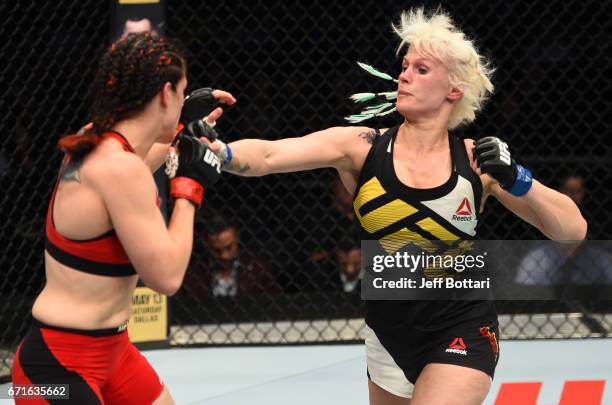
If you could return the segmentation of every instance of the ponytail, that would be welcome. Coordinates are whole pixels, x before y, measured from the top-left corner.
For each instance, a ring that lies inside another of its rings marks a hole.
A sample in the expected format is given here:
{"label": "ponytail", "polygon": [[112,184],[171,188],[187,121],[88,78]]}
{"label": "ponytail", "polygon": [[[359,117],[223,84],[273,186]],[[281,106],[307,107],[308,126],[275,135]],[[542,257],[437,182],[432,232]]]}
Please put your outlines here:
{"label": "ponytail", "polygon": [[58,148],[63,152],[71,155],[73,160],[80,160],[87,156],[90,152],[94,150],[101,140],[103,130],[99,126],[89,123],[77,133],[68,135],[61,138],[58,142]]}

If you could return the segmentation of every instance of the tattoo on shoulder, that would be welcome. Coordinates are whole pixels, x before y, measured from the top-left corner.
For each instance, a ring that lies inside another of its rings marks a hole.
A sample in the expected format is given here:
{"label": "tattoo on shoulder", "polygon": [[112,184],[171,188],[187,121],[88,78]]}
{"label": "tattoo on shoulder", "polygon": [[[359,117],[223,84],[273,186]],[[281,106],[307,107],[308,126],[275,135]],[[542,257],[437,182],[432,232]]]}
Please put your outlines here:
{"label": "tattoo on shoulder", "polygon": [[81,180],[79,176],[79,170],[82,165],[82,162],[70,162],[65,168],[62,173],[61,176],[61,180],[68,181],[75,181],[81,184]]}
{"label": "tattoo on shoulder", "polygon": [[366,140],[369,144],[373,144],[374,140],[376,137],[377,136],[376,131],[372,130],[369,131],[361,132],[358,136],[361,138]]}

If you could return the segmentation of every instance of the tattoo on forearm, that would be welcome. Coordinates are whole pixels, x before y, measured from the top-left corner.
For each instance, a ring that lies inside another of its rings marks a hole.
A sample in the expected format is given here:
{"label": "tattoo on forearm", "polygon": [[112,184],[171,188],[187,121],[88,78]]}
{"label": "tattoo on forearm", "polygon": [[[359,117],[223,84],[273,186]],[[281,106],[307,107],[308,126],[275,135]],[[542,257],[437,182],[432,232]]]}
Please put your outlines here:
{"label": "tattoo on forearm", "polygon": [[228,168],[228,170],[237,174],[243,174],[247,172],[251,169],[248,163],[243,163],[239,161],[236,157],[234,157],[231,162]]}
{"label": "tattoo on forearm", "polygon": [[61,179],[67,181],[75,181],[79,183],[81,183],[81,179],[80,179],[78,171],[82,165],[82,161],[78,161],[80,162],[71,162],[66,166],[61,175]]}
{"label": "tattoo on forearm", "polygon": [[369,144],[373,144],[374,140],[376,137],[376,132],[373,130],[369,130],[371,131],[366,131],[359,134],[358,136],[361,138],[366,140]]}

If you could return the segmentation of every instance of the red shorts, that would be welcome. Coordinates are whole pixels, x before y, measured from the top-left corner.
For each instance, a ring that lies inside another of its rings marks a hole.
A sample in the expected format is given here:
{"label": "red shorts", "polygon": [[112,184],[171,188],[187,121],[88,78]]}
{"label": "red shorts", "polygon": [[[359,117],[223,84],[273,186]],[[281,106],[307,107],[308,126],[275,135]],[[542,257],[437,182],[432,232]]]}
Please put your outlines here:
{"label": "red shorts", "polygon": [[[19,346],[15,355],[12,373],[13,384],[69,384],[69,399],[58,401],[64,404],[96,404],[149,405],[159,397],[164,387],[156,373],[146,359],[129,340],[126,328],[98,330],[79,330],[56,327],[43,324],[35,320],[33,324]],[[49,400],[16,399],[16,405],[51,404]]]}

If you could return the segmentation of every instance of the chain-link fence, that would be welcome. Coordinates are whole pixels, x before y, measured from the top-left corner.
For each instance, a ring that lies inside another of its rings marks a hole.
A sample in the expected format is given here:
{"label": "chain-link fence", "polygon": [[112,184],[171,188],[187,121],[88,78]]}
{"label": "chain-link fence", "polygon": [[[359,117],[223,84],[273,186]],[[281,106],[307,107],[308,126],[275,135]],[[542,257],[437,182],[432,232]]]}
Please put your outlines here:
{"label": "chain-link fence", "polygon": [[0,105],[3,112],[0,122],[0,131],[3,135],[0,141],[0,243],[2,250],[0,257],[0,293],[3,301],[0,307],[0,375],[5,376],[11,363],[12,354],[28,327],[32,302],[44,282],[44,232],[44,215],[61,159],[55,145],[59,137],[82,126],[87,114],[83,99],[94,74],[97,61],[109,40],[110,5],[99,1],[70,2],[16,1],[1,1],[0,9],[5,21],[0,28],[1,46],[0,82],[1,90]]}
{"label": "chain-link fence", "polygon": [[[197,226],[193,258],[183,288],[171,302],[171,343],[178,344],[282,343],[359,340],[363,305],[351,273],[355,261],[350,199],[336,183],[336,174],[329,169],[308,172],[248,178],[226,175],[221,183],[209,192]],[[354,64],[358,59],[396,76],[401,64],[395,53],[398,42],[390,27],[403,9],[416,4],[390,1],[339,3],[318,0],[309,2],[168,2],[166,33],[183,41],[190,54],[189,69],[190,89],[210,85],[231,91],[239,99],[236,106],[228,110],[218,127],[226,141],[249,137],[278,139],[343,124],[342,117],[354,112],[346,96],[358,91],[389,90],[385,83],[366,74]],[[443,5],[464,30],[495,63],[495,94],[475,123],[461,133],[472,138],[495,134],[508,140],[514,153],[544,184],[578,193],[592,239],[609,239],[612,160],[609,143],[610,89],[612,16],[605,1],[510,1],[453,1]],[[42,230],[47,205],[61,157],[54,146],[59,136],[79,128],[87,119],[83,96],[94,74],[96,61],[110,41],[110,3],[90,0],[78,2],[0,2],[2,40],[0,143],[0,228],[1,258],[0,355],[5,375],[17,342],[27,328],[31,304],[44,279]],[[499,302],[504,338],[609,336],[612,325],[611,307],[607,302]],[[488,202],[479,234],[488,239],[530,239],[542,237],[495,202]],[[398,122],[397,114],[369,124],[384,128]],[[420,2],[434,8],[438,2]]]}

